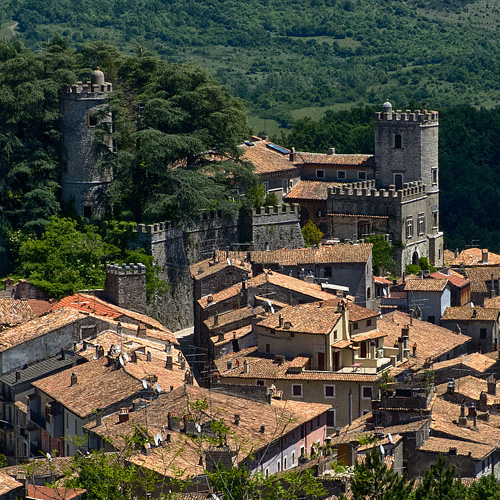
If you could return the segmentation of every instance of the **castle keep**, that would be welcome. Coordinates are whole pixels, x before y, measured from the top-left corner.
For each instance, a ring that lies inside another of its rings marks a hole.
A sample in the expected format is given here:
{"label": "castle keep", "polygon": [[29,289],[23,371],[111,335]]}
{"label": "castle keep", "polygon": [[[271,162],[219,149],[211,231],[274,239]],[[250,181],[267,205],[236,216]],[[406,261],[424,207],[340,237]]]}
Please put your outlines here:
{"label": "castle keep", "polygon": [[107,110],[105,102],[112,90],[112,84],[107,82],[102,71],[97,69],[92,72],[91,80],[85,83],[79,82],[66,88],[60,95],[62,141],[61,156],[61,181],[63,202],[68,205],[74,205],[77,214],[89,218],[99,217],[104,214],[106,206],[106,188],[113,178],[111,169],[99,166],[99,160],[104,154],[112,149],[111,139],[105,139],[102,143],[96,140],[95,133],[97,125],[104,125],[111,129],[112,119],[111,114]]}

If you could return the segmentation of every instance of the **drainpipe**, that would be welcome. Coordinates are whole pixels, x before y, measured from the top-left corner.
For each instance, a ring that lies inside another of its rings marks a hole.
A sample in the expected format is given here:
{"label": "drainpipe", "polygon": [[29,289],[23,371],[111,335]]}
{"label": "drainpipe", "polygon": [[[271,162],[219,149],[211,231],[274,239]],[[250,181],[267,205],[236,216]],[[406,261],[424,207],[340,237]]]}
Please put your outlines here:
{"label": "drainpipe", "polygon": [[349,426],[353,425],[352,424],[352,390],[350,387],[349,392],[349,394],[348,399],[349,397],[348,410]]}

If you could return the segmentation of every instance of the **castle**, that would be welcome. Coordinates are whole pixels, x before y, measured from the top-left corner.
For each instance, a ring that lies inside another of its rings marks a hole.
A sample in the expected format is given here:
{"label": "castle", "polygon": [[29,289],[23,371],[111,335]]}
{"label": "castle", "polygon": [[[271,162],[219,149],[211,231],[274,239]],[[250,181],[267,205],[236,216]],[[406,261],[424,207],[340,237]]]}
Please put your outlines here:
{"label": "castle", "polygon": [[375,117],[375,155],[349,154],[338,154],[331,147],[326,155],[285,149],[266,140],[255,137],[244,144],[244,157],[256,165],[256,171],[268,192],[274,192],[280,200],[300,204],[302,225],[310,219],[317,224],[328,240],[355,241],[372,234],[382,234],[395,245],[396,258],[402,273],[408,264],[418,264],[421,257],[428,257],[432,266],[443,266],[443,234],[439,229],[438,138],[439,115],[434,111],[393,111],[391,103],[386,102]]}

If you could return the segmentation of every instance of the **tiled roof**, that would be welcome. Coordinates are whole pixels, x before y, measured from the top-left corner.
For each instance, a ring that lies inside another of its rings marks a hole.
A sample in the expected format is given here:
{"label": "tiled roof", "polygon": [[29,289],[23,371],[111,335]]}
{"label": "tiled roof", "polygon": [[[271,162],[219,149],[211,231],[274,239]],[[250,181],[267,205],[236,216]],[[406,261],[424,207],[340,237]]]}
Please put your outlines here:
{"label": "tiled roof", "polygon": [[[34,382],[33,386],[60,403],[73,413],[82,418],[89,417],[95,410],[107,408],[140,392],[143,388],[141,382],[121,369],[116,369],[106,366],[109,360],[105,357],[94,361],[91,361]],[[73,372],[77,374],[77,383],[71,386],[71,376]]]}
{"label": "tiled roof", "polygon": [[33,319],[36,315],[30,306],[29,302],[25,300],[9,298],[0,298],[0,325],[4,325],[10,327],[27,322],[28,320]]}
{"label": "tiled roof", "polygon": [[303,200],[327,200],[328,196],[328,189],[332,187],[337,187],[341,185],[341,183],[335,182],[321,181],[301,180],[283,197],[288,201],[295,201],[299,202]]}
{"label": "tiled roof", "polygon": [[363,243],[359,244],[347,244],[325,245],[318,249],[311,248],[299,249],[289,249],[270,251],[256,251],[250,252],[250,259],[253,263],[266,265],[267,264],[279,264],[283,266],[294,266],[302,264],[318,264],[341,263],[366,263],[371,253],[373,244],[368,243]]}
{"label": "tiled roof", "polygon": [[445,279],[418,279],[416,280],[410,280],[405,283],[404,291],[415,291],[426,292],[424,291],[433,292],[439,292],[443,290],[446,286],[449,280]]}
{"label": "tiled roof", "polygon": [[[483,373],[496,364],[496,361],[480,353],[476,352],[471,354],[465,355],[433,364],[433,370],[435,371],[452,367],[460,365],[474,370],[478,372]],[[455,378],[459,378],[456,375]]]}
{"label": "tiled roof", "polygon": [[351,334],[351,338],[353,342],[358,342],[375,339],[378,338],[386,337],[386,333],[375,330],[372,330],[374,331],[358,334],[360,335],[356,335],[352,333]]}
{"label": "tiled roof", "polygon": [[232,257],[228,260],[224,257],[219,260],[218,256],[218,260],[208,259],[201,261],[190,266],[191,277],[196,280],[200,280],[217,273],[229,267],[235,267],[249,274],[251,273],[251,266],[247,263],[241,260]]}
{"label": "tiled roof", "polygon": [[[34,478],[49,478],[46,480],[51,481],[53,477],[57,479],[64,476],[65,473],[74,461],[74,457],[53,457],[50,461],[45,458],[31,459],[28,463],[30,466],[30,470],[34,470]],[[18,473],[23,472],[25,473],[27,464],[23,463],[17,465],[5,467],[1,469],[1,472],[10,476],[16,478]]]}
{"label": "tiled roof", "polygon": [[484,301],[484,308],[487,308],[500,310],[500,296],[494,296],[496,297],[485,298]]}
{"label": "tiled roof", "polygon": [[[222,381],[227,378],[282,380],[336,381],[377,383],[378,376],[374,374],[352,373],[342,373],[322,371],[303,371],[298,373],[292,369],[297,368],[293,360],[285,360],[281,365],[274,361],[274,356],[269,354],[259,353],[257,347],[251,347],[243,349],[237,353],[232,353],[215,360],[216,367],[220,375]],[[229,371],[227,368],[227,360],[233,360],[233,366]],[[246,373],[242,365],[246,359],[248,366],[248,373]],[[240,363],[235,363],[237,359]],[[287,371],[292,368],[290,373]]]}
{"label": "tiled roof", "polygon": [[386,346],[394,345],[401,336],[402,330],[405,327],[409,329],[409,344],[410,348],[417,342],[417,348],[416,357],[411,357],[407,365],[417,368],[422,366],[427,358],[434,359],[471,340],[469,336],[457,334],[449,330],[425,321],[413,319],[410,326],[410,315],[395,310],[394,312],[384,315],[382,320],[378,320],[377,325],[380,331],[388,334],[383,344]]}
{"label": "tiled roof", "polygon": [[[282,309],[277,313],[270,315],[258,323],[258,326],[272,329],[279,333],[289,334],[290,332],[323,335],[329,334],[336,324],[341,316],[337,311],[338,299],[327,302],[317,302],[286,307]],[[279,326],[280,316],[283,318],[282,327]]]}
{"label": "tiled roof", "polygon": [[70,500],[78,498],[87,491],[84,489],[74,489],[59,487],[54,488],[47,486],[35,485],[29,484],[27,493],[26,498],[28,500]]}
{"label": "tiled roof", "polygon": [[471,285],[471,292],[478,293],[482,293],[486,294],[488,290],[486,283],[491,281],[491,275],[497,281],[500,277],[500,267],[477,267],[475,268],[467,268],[465,271],[465,277],[470,281]]}
{"label": "tiled roof", "polygon": [[[481,393],[485,391],[487,398],[487,405],[500,404],[500,390],[497,385],[498,395],[488,394],[488,381],[486,380],[477,378],[469,375],[470,376],[463,377],[456,381],[455,386],[455,393],[457,394],[478,402],[480,398]],[[446,392],[448,383],[445,383],[438,387],[442,393]]]}
{"label": "tiled roof", "polygon": [[62,306],[65,306],[80,311],[97,315],[103,317],[119,320],[123,322],[129,320],[141,323],[153,329],[165,333],[162,337],[172,342],[176,342],[173,333],[158,321],[146,315],[120,307],[93,296],[84,294],[78,294],[66,297],[52,307],[55,310]]}
{"label": "tiled roof", "polygon": [[85,316],[72,309],[63,307],[57,310],[40,317],[35,318],[21,325],[11,328],[5,330],[0,333],[0,353],[29,341],[47,334],[55,330],[63,327],[85,317]]}
{"label": "tiled roof", "polygon": [[463,278],[461,275],[456,275],[459,273],[451,273],[447,275],[438,271],[429,275],[429,278],[442,279],[440,280],[446,279],[452,284],[457,287],[461,288],[469,284],[468,280]]}
{"label": "tiled roof", "polygon": [[240,339],[248,335],[252,332],[252,325],[247,325],[240,328],[223,334],[225,339],[219,341],[218,335],[212,336],[211,340],[214,346],[222,346],[230,342],[234,339]]}
{"label": "tiled roof", "polygon": [[453,439],[449,439],[434,437],[430,436],[419,449],[420,452],[431,452],[440,454],[445,453],[452,448],[456,449],[457,455],[464,456],[470,456],[472,459],[479,460],[485,457],[496,449],[494,445],[488,445],[461,441]]}
{"label": "tiled roof", "polygon": [[[23,487],[23,484],[15,480],[14,478],[2,471],[0,474],[0,495],[6,495],[15,490]],[[10,498],[8,497],[6,496],[6,498]]]}
{"label": "tiled roof", "polygon": [[203,322],[207,329],[211,332],[217,332],[217,330],[228,325],[252,318],[263,313],[264,311],[263,307],[255,307],[252,311],[252,306],[247,306],[236,310],[232,310],[218,315],[217,325],[215,322],[215,317],[211,317]]}
{"label": "tiled roof", "polygon": [[298,152],[297,157],[305,164],[324,164],[344,166],[369,167],[372,168],[374,165],[374,155],[354,154],[327,154],[303,152]]}
{"label": "tiled roof", "polygon": [[451,264],[453,266],[461,266],[462,264],[466,266],[496,266],[500,264],[500,255],[485,250],[488,254],[487,263],[482,263],[483,249],[477,248],[470,248],[464,250],[455,258],[453,260]]}
{"label": "tiled roof", "polygon": [[265,176],[266,174],[281,173],[288,173],[298,169],[295,163],[290,161],[290,157],[289,154],[283,154],[268,147],[269,141],[262,140],[260,141],[256,141],[253,146],[241,145],[240,147],[243,151],[243,160],[252,162],[255,167],[254,174],[261,176]]}
{"label": "tiled roof", "polygon": [[392,281],[382,277],[374,276],[374,279],[375,283],[380,284],[388,284],[392,285]]}
{"label": "tiled roof", "polygon": [[441,319],[443,321],[493,321],[497,321],[500,311],[495,308],[478,307],[462,306],[460,307],[447,307]]}
{"label": "tiled roof", "polygon": [[445,249],[443,253],[443,261],[445,266],[450,266],[452,262],[455,258],[455,253],[447,249]]}
{"label": "tiled roof", "polygon": [[[138,425],[146,428],[150,436],[161,434],[163,441],[159,447],[152,447],[152,455],[136,454],[132,459],[133,463],[149,468],[166,475],[173,472],[173,465],[185,475],[197,475],[204,472],[204,466],[199,464],[200,454],[204,455],[198,443],[187,438],[185,434],[165,430],[168,413],[174,413],[181,421],[184,415],[193,418],[202,426],[215,419],[223,419],[230,430],[228,434],[228,445],[233,446],[238,442],[238,461],[242,460],[252,451],[256,451],[276,440],[283,434],[296,428],[328,410],[329,406],[321,404],[302,403],[293,401],[273,401],[272,405],[261,403],[192,386],[183,386],[152,401],[146,409],[130,412],[128,422],[118,423],[118,414],[103,418],[100,426],[96,427],[94,422],[87,424],[86,429],[109,439],[119,448],[123,442],[123,436],[133,435]],[[204,400],[209,402],[209,409],[200,412],[190,409],[190,403]],[[239,426],[234,423],[234,414],[240,415]],[[171,435],[171,443],[166,443],[166,432]],[[265,432],[260,432],[263,425]]]}
{"label": "tiled roof", "polygon": [[[351,322],[355,322],[372,318],[377,317],[381,314],[379,312],[370,310],[351,302],[347,302],[347,308],[349,311],[349,319]],[[338,303],[338,299],[335,299],[335,303]]]}

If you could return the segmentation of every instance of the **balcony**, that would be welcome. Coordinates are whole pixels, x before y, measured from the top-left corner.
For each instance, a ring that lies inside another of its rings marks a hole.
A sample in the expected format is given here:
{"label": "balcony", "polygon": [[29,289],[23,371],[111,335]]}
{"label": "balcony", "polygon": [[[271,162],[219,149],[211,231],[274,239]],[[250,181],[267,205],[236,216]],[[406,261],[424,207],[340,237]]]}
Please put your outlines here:
{"label": "balcony", "polygon": [[391,359],[386,357],[370,358],[365,358],[355,357],[353,364],[349,366],[345,366],[337,370],[337,373],[347,373],[370,374],[374,375],[379,373],[393,365],[392,364]]}
{"label": "balcony", "polygon": [[30,411],[29,416],[29,420],[36,424],[36,425],[44,430],[46,430],[46,422],[44,418],[39,414],[36,413],[32,411]]}

